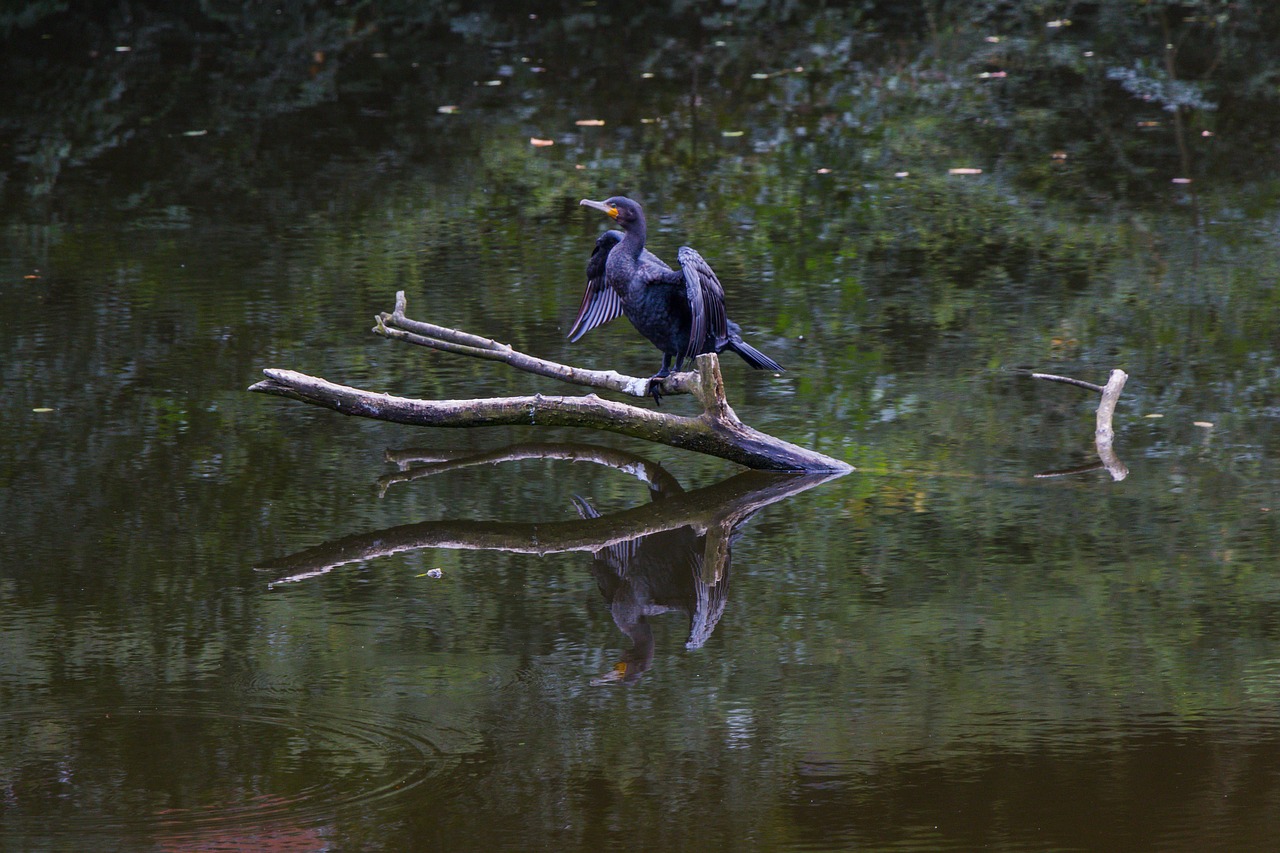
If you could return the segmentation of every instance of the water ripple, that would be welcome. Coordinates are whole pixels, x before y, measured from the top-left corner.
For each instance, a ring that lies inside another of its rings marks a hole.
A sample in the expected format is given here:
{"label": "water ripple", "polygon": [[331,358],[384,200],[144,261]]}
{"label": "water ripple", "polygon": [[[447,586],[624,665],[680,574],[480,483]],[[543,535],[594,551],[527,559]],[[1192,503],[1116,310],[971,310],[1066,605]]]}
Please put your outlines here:
{"label": "water ripple", "polygon": [[[0,723],[0,742],[7,744],[0,762],[0,847],[18,849],[45,846],[36,840],[55,837],[55,846],[70,845],[72,838],[144,837],[166,849],[215,849],[272,839],[272,849],[289,849],[293,841],[313,849],[345,809],[380,809],[399,796],[421,787],[453,763],[448,752],[437,746],[434,728],[424,721],[387,716],[350,705],[338,714],[317,707],[258,702],[240,703],[184,700],[171,706],[128,705],[112,708],[30,709],[7,715]],[[458,735],[442,729],[440,736],[446,742]]]}

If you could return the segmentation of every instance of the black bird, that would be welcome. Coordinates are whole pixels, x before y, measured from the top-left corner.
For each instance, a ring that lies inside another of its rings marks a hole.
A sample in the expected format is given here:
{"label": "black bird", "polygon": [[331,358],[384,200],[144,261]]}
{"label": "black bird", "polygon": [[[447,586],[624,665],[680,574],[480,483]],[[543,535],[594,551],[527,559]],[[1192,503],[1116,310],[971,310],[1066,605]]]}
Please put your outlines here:
{"label": "black bird", "polygon": [[664,353],[662,367],[651,379],[661,379],[680,369],[685,359],[705,353],[733,350],[755,369],[782,371],[783,367],[742,340],[740,327],[725,316],[723,288],[714,271],[698,252],[686,246],[677,251],[679,270],[674,270],[645,248],[646,224],[642,206],[627,197],[612,197],[602,202],[583,199],[579,204],[599,210],[616,221],[622,231],[612,230],[600,234],[587,266],[587,287],[568,339],[575,342],[590,330],[624,314],[636,329]]}

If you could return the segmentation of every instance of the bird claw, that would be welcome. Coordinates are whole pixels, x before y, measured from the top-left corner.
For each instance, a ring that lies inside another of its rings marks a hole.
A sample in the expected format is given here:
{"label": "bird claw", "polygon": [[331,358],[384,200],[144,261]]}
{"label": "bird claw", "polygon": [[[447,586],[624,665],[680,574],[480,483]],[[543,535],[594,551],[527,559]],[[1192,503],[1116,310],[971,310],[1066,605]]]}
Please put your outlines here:
{"label": "bird claw", "polygon": [[653,398],[657,406],[661,405],[660,399],[662,395],[660,390],[663,380],[670,375],[670,371],[661,371],[649,378],[648,389],[649,393]]}

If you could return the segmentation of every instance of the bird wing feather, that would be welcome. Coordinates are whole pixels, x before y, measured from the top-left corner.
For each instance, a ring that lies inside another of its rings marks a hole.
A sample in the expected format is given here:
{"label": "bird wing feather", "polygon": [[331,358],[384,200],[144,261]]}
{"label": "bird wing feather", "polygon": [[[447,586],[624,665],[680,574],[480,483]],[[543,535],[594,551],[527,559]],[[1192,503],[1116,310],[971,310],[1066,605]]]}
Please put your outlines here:
{"label": "bird wing feather", "polygon": [[578,313],[568,336],[570,341],[576,342],[587,332],[616,318],[624,312],[620,295],[605,282],[605,268],[609,252],[624,238],[621,231],[611,230],[600,234],[587,265],[587,284]]}
{"label": "bird wing feather", "polygon": [[686,283],[686,290],[693,317],[687,356],[692,357],[696,355],[709,335],[713,336],[718,349],[728,338],[727,320],[725,312],[723,288],[713,269],[696,250],[686,246],[678,250],[677,259]]}

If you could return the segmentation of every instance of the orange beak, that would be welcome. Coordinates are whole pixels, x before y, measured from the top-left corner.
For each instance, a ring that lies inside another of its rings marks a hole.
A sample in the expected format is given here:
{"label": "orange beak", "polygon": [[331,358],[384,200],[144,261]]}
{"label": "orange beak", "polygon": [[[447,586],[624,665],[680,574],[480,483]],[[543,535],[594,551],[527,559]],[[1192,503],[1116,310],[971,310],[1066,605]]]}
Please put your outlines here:
{"label": "orange beak", "polygon": [[580,205],[590,207],[600,211],[611,218],[616,220],[618,213],[617,207],[606,203],[587,199],[580,200]]}

